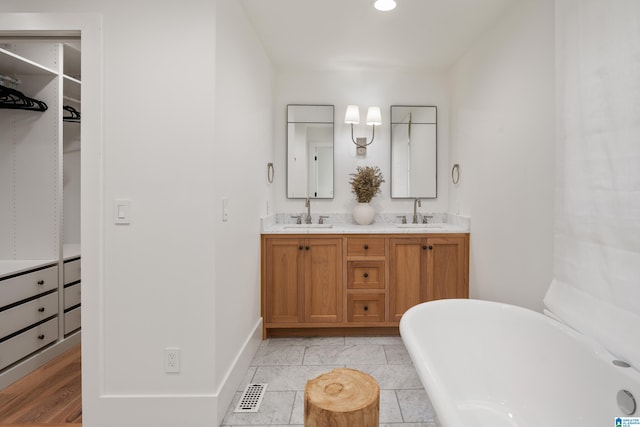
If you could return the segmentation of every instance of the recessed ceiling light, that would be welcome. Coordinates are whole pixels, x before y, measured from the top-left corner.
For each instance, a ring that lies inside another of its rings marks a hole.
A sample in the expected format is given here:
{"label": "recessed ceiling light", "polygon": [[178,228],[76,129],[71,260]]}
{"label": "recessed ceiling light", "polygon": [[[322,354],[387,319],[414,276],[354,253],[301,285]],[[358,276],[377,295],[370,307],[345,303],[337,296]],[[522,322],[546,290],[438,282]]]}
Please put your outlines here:
{"label": "recessed ceiling light", "polygon": [[396,1],[394,0],[376,0],[374,4],[374,6],[377,10],[384,11],[390,11],[396,8]]}

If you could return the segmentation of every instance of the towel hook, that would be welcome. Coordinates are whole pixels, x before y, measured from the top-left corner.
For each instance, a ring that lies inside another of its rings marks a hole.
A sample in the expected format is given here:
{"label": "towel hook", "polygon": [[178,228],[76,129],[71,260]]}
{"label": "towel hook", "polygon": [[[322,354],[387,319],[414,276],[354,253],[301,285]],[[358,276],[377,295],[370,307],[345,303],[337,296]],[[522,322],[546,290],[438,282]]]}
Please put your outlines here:
{"label": "towel hook", "polygon": [[274,164],[271,162],[270,161],[267,165],[267,175],[268,181],[269,183],[273,183],[274,175]]}
{"label": "towel hook", "polygon": [[454,164],[452,168],[451,177],[452,175],[452,180],[454,184],[458,184],[460,177],[460,171],[459,164]]}

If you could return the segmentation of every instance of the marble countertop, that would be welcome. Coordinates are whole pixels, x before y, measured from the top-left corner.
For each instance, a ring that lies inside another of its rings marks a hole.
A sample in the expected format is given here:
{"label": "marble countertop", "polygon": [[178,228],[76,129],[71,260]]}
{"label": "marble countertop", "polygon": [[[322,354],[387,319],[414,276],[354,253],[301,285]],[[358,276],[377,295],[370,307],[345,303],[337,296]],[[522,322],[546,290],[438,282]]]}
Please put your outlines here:
{"label": "marble countertop", "polygon": [[[289,214],[277,214],[261,219],[261,234],[411,234],[470,233],[470,218],[449,214],[432,214],[432,222],[425,224],[402,224],[398,217],[405,214],[378,214],[371,225],[360,225],[353,222],[350,214],[326,214],[330,218],[325,219],[325,224],[318,224],[317,217],[313,217],[313,224],[296,224]],[[411,216],[408,216],[410,222]]]}

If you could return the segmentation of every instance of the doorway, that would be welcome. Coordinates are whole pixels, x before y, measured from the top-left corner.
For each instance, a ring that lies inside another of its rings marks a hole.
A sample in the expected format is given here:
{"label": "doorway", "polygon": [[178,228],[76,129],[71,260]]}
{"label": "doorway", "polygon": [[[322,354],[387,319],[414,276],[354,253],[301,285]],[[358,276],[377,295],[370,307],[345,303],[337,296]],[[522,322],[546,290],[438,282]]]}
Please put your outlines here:
{"label": "doorway", "polygon": [[[76,358],[77,362],[68,363],[69,369],[79,375],[80,358],[88,362],[82,364],[82,386],[81,395],[99,396],[100,373],[98,343],[101,331],[94,320],[99,317],[99,295],[102,282],[98,272],[101,268],[101,235],[99,226],[103,203],[101,182],[103,173],[101,155],[102,148],[101,65],[102,49],[100,41],[100,16],[93,14],[17,14],[0,12],[0,44],[10,39],[33,43],[58,41],[62,43],[77,44],[82,72],[81,90],[82,98],[79,107],[81,124],[76,124],[82,148],[60,145],[60,156],[68,155],[67,164],[75,164],[74,172],[63,170],[64,161],[59,164],[60,180],[57,184],[62,192],[65,182],[64,173],[68,174],[66,183],[75,186],[78,209],[75,213],[66,212],[67,219],[75,215],[80,224],[74,231],[75,238],[66,239],[60,234],[58,255],[60,280],[58,284],[59,306],[58,318],[59,324],[57,339],[42,350],[47,359],[54,360],[63,353]],[[72,295],[67,289],[75,284],[65,282],[65,269],[69,270],[68,263],[76,260],[65,255],[65,243],[76,243],[78,259],[81,246],[82,264],[81,280],[84,284],[79,302],[74,304],[65,299],[65,293]],[[19,361],[29,371],[35,371],[41,361],[34,354]],[[65,226],[62,211],[66,208],[60,203],[56,207],[61,213],[58,220],[62,230]],[[80,330],[83,336],[96,337],[79,348]],[[67,353],[66,342],[74,343],[73,337],[77,337],[74,351]],[[76,173],[74,180],[69,180],[69,173]],[[76,416],[68,420],[76,423],[80,418]],[[66,82],[73,81],[65,77],[60,77]],[[73,321],[77,322],[77,327],[72,326]],[[71,125],[64,122],[63,127]]]}

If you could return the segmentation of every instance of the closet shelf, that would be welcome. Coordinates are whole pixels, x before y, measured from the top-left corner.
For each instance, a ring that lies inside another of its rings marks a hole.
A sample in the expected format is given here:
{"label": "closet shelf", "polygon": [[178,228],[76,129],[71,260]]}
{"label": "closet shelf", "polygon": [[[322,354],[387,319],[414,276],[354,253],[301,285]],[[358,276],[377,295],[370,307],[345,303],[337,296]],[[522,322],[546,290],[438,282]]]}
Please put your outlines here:
{"label": "closet shelf", "polygon": [[4,74],[25,75],[50,75],[54,76],[59,74],[56,71],[23,57],[0,47],[0,64],[2,64],[0,68],[0,73]]}
{"label": "closet shelf", "polygon": [[47,104],[41,101],[28,97],[18,90],[13,89],[0,85],[0,109],[14,109],[35,111],[42,112],[46,111],[48,109]]}
{"label": "closet shelf", "polygon": [[65,99],[71,100],[79,104],[81,97],[81,82],[74,78],[63,74],[63,92]]}

